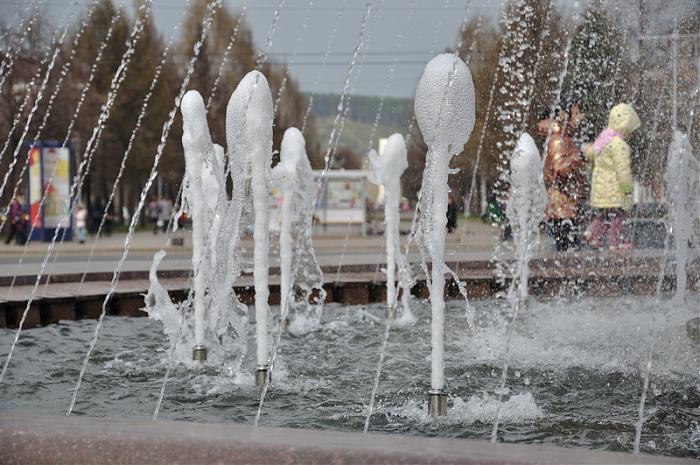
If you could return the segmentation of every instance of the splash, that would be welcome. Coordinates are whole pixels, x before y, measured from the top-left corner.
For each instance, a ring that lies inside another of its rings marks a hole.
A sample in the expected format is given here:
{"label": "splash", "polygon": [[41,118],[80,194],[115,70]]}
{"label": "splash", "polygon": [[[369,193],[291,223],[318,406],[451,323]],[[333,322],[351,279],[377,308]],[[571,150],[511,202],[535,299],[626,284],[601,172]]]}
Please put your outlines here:
{"label": "splash", "polygon": [[[476,423],[489,423],[494,421],[499,404],[497,398],[487,393],[475,395],[466,400],[454,396],[452,408],[448,409],[448,416],[437,419],[428,416],[423,403],[415,400],[410,400],[398,407],[384,407],[385,412],[391,417],[398,417],[400,422],[404,419],[421,424],[430,424],[435,423],[451,425],[468,425]],[[524,423],[544,417],[545,413],[537,404],[532,394],[528,392],[524,392],[512,395],[501,406],[501,417],[502,421],[512,424]]]}

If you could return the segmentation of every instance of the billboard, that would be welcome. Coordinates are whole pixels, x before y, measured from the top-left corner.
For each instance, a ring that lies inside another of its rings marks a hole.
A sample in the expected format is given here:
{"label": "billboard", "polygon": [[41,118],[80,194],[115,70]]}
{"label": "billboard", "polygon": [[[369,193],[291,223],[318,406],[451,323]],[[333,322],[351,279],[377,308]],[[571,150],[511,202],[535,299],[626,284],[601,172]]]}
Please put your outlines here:
{"label": "billboard", "polygon": [[[42,151],[42,171],[45,173],[43,187],[46,193],[46,197],[43,208],[43,228],[55,228],[59,226],[59,221],[70,213],[70,149],[63,147],[44,147]],[[62,226],[66,225],[65,219]]]}
{"label": "billboard", "polygon": [[36,230],[43,227],[41,211],[40,210],[40,200],[42,195],[41,150],[41,146],[33,146],[29,148],[28,157],[28,164],[29,171],[28,175],[29,195],[28,199],[29,203],[30,224]]}
{"label": "billboard", "polygon": [[[30,220],[34,230],[32,239],[50,240],[57,227],[67,228],[66,235],[66,241],[71,239],[71,218],[63,219],[70,214],[71,166],[71,149],[56,143],[44,142],[36,142],[29,145],[28,150],[28,197]],[[45,198],[42,205],[42,198],[45,194]]]}
{"label": "billboard", "polygon": [[328,178],[325,185],[326,189],[321,195],[316,206],[317,218],[324,223],[364,223],[366,218],[366,191],[365,186],[366,172],[350,170],[344,172],[328,171]]}

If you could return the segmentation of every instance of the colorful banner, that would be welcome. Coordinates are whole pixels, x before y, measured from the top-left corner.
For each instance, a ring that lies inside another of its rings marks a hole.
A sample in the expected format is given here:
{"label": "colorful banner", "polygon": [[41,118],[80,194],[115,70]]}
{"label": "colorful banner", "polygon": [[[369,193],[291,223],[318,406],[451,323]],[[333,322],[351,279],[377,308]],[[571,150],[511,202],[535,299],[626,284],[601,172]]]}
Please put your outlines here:
{"label": "colorful banner", "polygon": [[28,156],[29,170],[28,176],[29,186],[29,205],[30,221],[36,230],[42,227],[42,216],[39,208],[42,195],[41,151],[41,147],[33,146],[29,150]]}
{"label": "colorful banner", "polygon": [[[54,147],[44,147],[42,161],[43,163],[44,189],[47,193],[44,205],[44,209],[43,220],[45,228],[57,228],[61,219],[69,213],[70,207],[69,197],[70,195],[70,152],[68,148]],[[66,227],[66,221],[64,220],[62,227]]]}
{"label": "colorful banner", "polygon": [[343,224],[352,223],[364,223],[366,219],[365,204],[365,200],[363,194],[365,187],[365,181],[364,177],[344,178],[339,177],[327,179],[325,195],[320,196],[316,209],[316,214],[320,221],[326,223],[339,223]]}

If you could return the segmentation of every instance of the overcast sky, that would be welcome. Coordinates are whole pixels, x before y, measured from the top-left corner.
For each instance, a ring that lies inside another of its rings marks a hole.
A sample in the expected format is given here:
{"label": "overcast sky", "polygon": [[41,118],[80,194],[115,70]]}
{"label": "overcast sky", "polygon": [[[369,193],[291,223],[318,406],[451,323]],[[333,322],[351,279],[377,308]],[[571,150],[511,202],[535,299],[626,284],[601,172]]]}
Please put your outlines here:
{"label": "overcast sky", "polygon": [[[411,97],[424,65],[432,56],[448,47],[454,47],[458,31],[465,15],[465,5],[469,5],[466,13],[474,17],[481,15],[495,22],[500,12],[501,0],[374,0],[367,32],[368,40],[367,54],[358,61],[358,67],[354,70],[351,83],[354,93],[366,95],[382,95],[388,83],[387,96]],[[273,60],[288,62],[292,74],[299,82],[303,91],[312,91],[318,80],[318,91],[339,93],[342,89],[350,58],[357,42],[362,18],[366,9],[364,0],[285,0],[280,12],[278,25],[273,37],[270,55]],[[230,9],[238,12],[244,4],[248,6],[248,19],[259,49],[265,49],[265,41],[273,19],[273,14],[280,0],[224,0]],[[160,32],[167,37],[178,21],[185,4],[185,0],[154,0],[154,16]],[[84,10],[91,0],[47,0],[50,14],[58,20],[64,14],[76,14]],[[18,4],[26,5],[26,0],[0,0],[0,18],[14,17]],[[338,27],[325,71],[319,73],[320,65],[339,11]],[[698,0],[664,0],[664,4],[679,13],[687,11],[688,5],[697,5]],[[618,4],[635,5],[638,0],[610,0]],[[393,59],[397,60],[394,74],[389,82],[388,78]],[[570,9],[574,0],[561,0]]]}

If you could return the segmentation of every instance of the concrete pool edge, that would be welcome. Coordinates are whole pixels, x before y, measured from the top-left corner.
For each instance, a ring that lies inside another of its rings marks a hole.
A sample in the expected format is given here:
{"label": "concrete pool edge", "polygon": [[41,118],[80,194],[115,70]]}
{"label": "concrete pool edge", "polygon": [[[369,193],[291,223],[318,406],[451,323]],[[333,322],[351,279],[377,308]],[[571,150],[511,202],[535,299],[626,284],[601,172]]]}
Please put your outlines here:
{"label": "concrete pool edge", "polygon": [[699,463],[693,460],[656,456],[559,448],[550,446],[490,443],[485,441],[433,438],[393,435],[265,427],[255,428],[249,425],[171,421],[156,422],[112,417],[108,418],[39,416],[3,411],[0,415],[0,463],[25,464],[69,464],[82,465],[107,463],[116,464],[186,464],[232,463],[343,464],[365,463],[384,464],[564,464]]}

